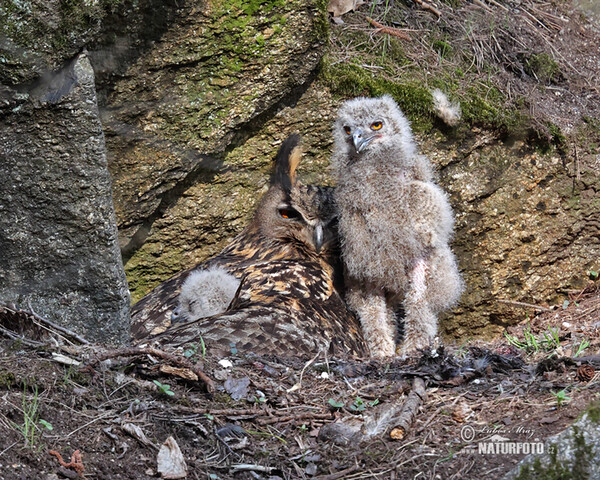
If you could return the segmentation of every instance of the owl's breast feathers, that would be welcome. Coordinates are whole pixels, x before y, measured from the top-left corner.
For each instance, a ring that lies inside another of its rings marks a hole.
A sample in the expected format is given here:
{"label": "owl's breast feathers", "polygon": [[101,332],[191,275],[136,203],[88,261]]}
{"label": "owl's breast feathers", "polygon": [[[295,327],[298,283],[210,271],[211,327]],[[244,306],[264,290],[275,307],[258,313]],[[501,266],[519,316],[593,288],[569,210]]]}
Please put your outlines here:
{"label": "owl's breast feathers", "polygon": [[385,278],[385,286],[393,291],[400,292],[406,288],[409,270],[413,267],[415,259],[427,257],[431,247],[447,239],[451,232],[452,214],[445,196],[435,184],[416,179],[410,169],[391,165],[373,167],[361,165],[340,180],[335,195],[340,212],[339,230],[342,241],[344,262],[351,278],[377,283]]}

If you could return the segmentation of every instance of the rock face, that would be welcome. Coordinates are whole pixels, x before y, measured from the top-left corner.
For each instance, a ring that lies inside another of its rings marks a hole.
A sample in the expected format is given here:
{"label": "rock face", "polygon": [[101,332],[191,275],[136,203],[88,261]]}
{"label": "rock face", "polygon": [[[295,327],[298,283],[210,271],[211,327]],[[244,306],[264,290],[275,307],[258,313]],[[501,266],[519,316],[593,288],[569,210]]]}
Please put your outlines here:
{"label": "rock face", "polygon": [[450,194],[457,217],[457,234],[454,244],[468,286],[455,313],[444,322],[445,331],[458,339],[474,333],[490,336],[501,332],[505,326],[524,320],[536,312],[515,302],[522,302],[540,306],[561,304],[568,290],[582,289],[588,282],[588,272],[597,270],[600,253],[600,201],[597,193],[600,189],[600,179],[597,174],[598,158],[594,155],[582,155],[577,159],[562,158],[556,154],[541,154],[530,149],[520,141],[510,148],[499,143],[465,155],[458,151],[453,158],[448,156],[439,160],[441,182]]}
{"label": "rock face", "polygon": [[3,66],[0,70],[0,83],[7,85],[17,85],[35,80],[47,72],[58,69],[65,60],[71,59],[87,44],[97,36],[101,29],[102,21],[122,0],[71,0],[67,2],[60,0],[4,0],[0,6],[0,62]]}
{"label": "rock face", "polygon": [[129,294],[117,241],[116,223],[106,156],[104,137],[96,103],[94,73],[87,57],[81,54],[47,83],[36,88],[26,101],[22,95],[0,119],[0,249],[0,298],[1,302],[12,302],[23,308],[32,307],[36,312],[73,329],[90,340],[118,344],[127,340],[129,325]]}
{"label": "rock face", "polygon": [[523,459],[513,470],[504,476],[502,480],[529,480],[555,478],[592,479],[600,479],[600,464],[598,460],[600,453],[600,407],[597,403],[592,405],[584,415],[572,425],[562,432],[546,440],[544,453],[537,455],[532,454]]}
{"label": "rock face", "polygon": [[[457,220],[454,246],[468,287],[458,308],[441,322],[442,330],[451,337],[492,336],[535,312],[513,302],[542,305],[562,302],[567,291],[585,286],[588,271],[600,270],[599,157],[600,132],[594,91],[586,87],[564,96],[525,75],[526,92],[535,87],[539,108],[565,117],[558,125],[572,128],[561,149],[543,155],[523,142],[500,142],[485,118],[507,123],[493,89],[482,97],[478,90],[462,99],[465,122],[453,130],[433,128],[429,88],[446,82],[438,70],[425,83],[421,74],[439,62],[438,53],[425,42],[406,42],[390,37],[387,49],[377,51],[377,38],[364,22],[364,8],[354,21],[332,28],[332,42],[324,61],[319,64],[327,43],[328,20],[322,0],[207,0],[199,3],[176,0],[114,0],[28,1],[6,0],[0,7],[0,108],[21,112],[10,117],[16,128],[58,132],[63,118],[55,115],[74,82],[67,74],[49,96],[43,85],[37,89],[40,109],[27,101],[25,82],[48,80],[44,72],[54,69],[86,46],[95,72],[101,116],[105,131],[121,248],[134,301],[176,272],[216,254],[243,228],[268,181],[269,164],[281,140],[295,131],[303,135],[306,154],[299,171],[305,182],[330,184],[328,167],[331,142],[331,123],[340,102],[349,96],[392,93],[417,128],[421,125],[420,145],[437,167],[440,184],[450,195]],[[584,83],[593,85],[598,66],[593,50],[563,42],[569,31],[580,32],[576,25],[563,28],[554,48],[563,53],[580,52],[561,68],[560,82],[591,70]],[[399,3],[390,11],[401,24],[422,28],[423,12]],[[70,153],[81,132],[57,140],[53,147]],[[442,36],[462,45],[464,32],[449,29]],[[583,105],[565,107],[565,98],[587,99]],[[21,144],[7,133],[3,138],[6,146]],[[513,72],[503,72],[498,83],[503,85]],[[446,19],[455,14],[443,5]],[[490,24],[485,13],[480,27]],[[17,228],[5,219],[11,233]],[[559,88],[573,88],[569,82]]]}
{"label": "rock face", "polygon": [[[204,259],[243,227],[264,182],[269,160],[277,149],[276,142],[239,159],[226,155],[232,148],[241,145],[286,103],[293,103],[308,85],[324,52],[327,28],[326,12],[320,2],[266,0],[249,2],[237,0],[212,0],[207,2],[183,2],[164,34],[143,53],[99,86],[103,96],[102,119],[106,129],[109,165],[114,181],[115,206],[119,223],[120,241],[135,297],[182,267],[183,257],[198,245],[204,245]],[[189,199],[187,216],[173,220],[196,228],[195,235],[186,236],[163,253],[156,221],[171,221],[168,211],[193,184],[200,198]],[[90,55],[95,66],[104,69],[101,52],[91,50]],[[159,250],[140,249],[146,242]],[[197,201],[196,209],[188,208]]]}

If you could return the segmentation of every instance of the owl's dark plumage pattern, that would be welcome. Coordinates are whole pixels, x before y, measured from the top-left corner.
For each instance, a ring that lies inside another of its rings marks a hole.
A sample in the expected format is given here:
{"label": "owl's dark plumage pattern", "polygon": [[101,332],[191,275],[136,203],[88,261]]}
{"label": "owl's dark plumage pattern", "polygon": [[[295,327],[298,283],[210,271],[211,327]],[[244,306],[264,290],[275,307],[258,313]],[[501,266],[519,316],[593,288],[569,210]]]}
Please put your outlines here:
{"label": "owl's dark plumage pattern", "polygon": [[[300,159],[299,136],[293,135],[284,142],[277,156],[270,187],[260,201],[250,224],[221,253],[189,270],[181,272],[157,287],[132,308],[132,337],[137,344],[152,339],[164,346],[176,346],[199,342],[200,336],[212,352],[229,353],[232,343],[238,351],[257,354],[308,355],[329,348],[336,353],[348,353],[360,356],[365,354],[366,349],[357,320],[346,307],[334,284],[338,272],[337,218],[331,188],[302,185],[296,178],[296,169]],[[171,325],[172,313],[177,307],[180,289],[191,272],[219,267],[241,280],[238,292],[225,312],[209,317]]]}
{"label": "owl's dark plumage pattern", "polygon": [[241,281],[241,287],[228,310],[219,315],[172,327],[159,336],[160,343],[175,347],[198,342],[198,333],[212,352],[228,353],[234,346],[239,352],[266,355],[272,354],[302,356],[322,351],[338,354],[364,355],[366,350],[356,321],[346,309],[344,302],[334,289],[331,280],[331,271],[324,270],[319,262],[309,261],[274,260],[253,265],[247,269]]}

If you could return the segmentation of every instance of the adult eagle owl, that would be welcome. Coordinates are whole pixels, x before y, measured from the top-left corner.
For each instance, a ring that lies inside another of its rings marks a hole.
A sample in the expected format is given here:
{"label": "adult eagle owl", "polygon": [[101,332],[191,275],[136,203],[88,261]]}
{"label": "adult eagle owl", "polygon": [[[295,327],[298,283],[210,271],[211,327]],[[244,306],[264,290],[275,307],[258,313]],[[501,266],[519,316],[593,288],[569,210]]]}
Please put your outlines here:
{"label": "adult eagle owl", "polygon": [[[336,277],[341,275],[337,234],[337,216],[330,187],[304,185],[296,179],[296,170],[301,158],[299,135],[293,135],[283,143],[276,158],[274,171],[269,189],[261,199],[250,223],[220,254],[184,272],[179,273],[156,288],[133,307],[132,322],[132,337],[137,344],[154,337],[162,346],[176,346],[199,342],[200,337],[212,352],[228,353],[234,344],[238,351],[260,354],[305,355],[329,348],[336,353],[366,354],[366,348],[357,320],[346,307],[335,285]],[[221,312],[207,317],[197,295],[218,298],[217,305],[221,302]],[[231,283],[224,275],[237,279],[240,285],[230,299],[221,285]],[[178,319],[172,325],[173,311]]]}
{"label": "adult eagle owl", "polygon": [[345,102],[340,108],[334,126],[334,149],[332,167],[337,183],[335,199],[339,212],[339,227],[345,271],[348,305],[358,314],[372,357],[386,357],[396,354],[396,311],[402,308],[404,312],[404,338],[399,352],[403,355],[427,345],[437,332],[437,314],[453,305],[458,299],[462,290],[462,283],[455,259],[449,245],[453,230],[453,214],[445,193],[433,182],[430,164],[427,158],[418,154],[408,121],[390,96],[378,98],[358,98]]}

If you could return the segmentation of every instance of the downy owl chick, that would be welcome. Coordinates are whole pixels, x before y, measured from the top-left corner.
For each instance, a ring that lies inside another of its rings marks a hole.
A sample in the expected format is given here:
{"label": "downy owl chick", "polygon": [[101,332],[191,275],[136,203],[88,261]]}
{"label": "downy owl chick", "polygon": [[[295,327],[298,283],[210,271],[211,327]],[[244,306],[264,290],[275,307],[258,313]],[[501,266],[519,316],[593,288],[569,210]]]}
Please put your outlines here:
{"label": "downy owl chick", "polygon": [[[132,322],[132,336],[138,343],[163,332],[159,340],[163,346],[196,341],[199,337],[228,353],[230,342],[257,353],[299,354],[303,352],[312,352],[328,343],[338,345],[338,350],[364,354],[365,348],[358,323],[347,309],[336,288],[336,278],[341,276],[337,230],[337,215],[331,187],[304,185],[297,179],[296,170],[301,158],[299,135],[292,135],[282,145],[277,155],[269,189],[262,197],[248,226],[218,255],[176,275],[157,287],[133,307]],[[240,285],[231,302],[227,295],[221,297],[221,312],[203,319],[195,309],[197,303],[195,297],[198,291],[211,292],[213,283],[221,273],[232,276]],[[176,320],[200,320],[171,326],[173,313]]]}
{"label": "downy owl chick", "polygon": [[381,357],[394,355],[396,351],[396,310],[404,309],[404,339],[399,353],[405,355],[417,348],[425,347],[437,333],[437,314],[455,304],[462,291],[462,282],[454,256],[449,246],[453,230],[453,214],[445,193],[434,183],[429,160],[418,153],[408,121],[390,96],[378,98],[358,98],[345,102],[341,107],[334,125],[334,148],[332,166],[337,183],[335,198],[339,213],[339,228],[346,279],[348,305],[358,314],[372,356]]}
{"label": "downy owl chick", "polygon": [[172,312],[172,321],[177,322],[189,321],[211,316],[225,311],[233,299],[240,285],[240,280],[221,267],[214,267],[204,270],[197,270],[190,273],[182,285],[179,297],[179,304]]}

